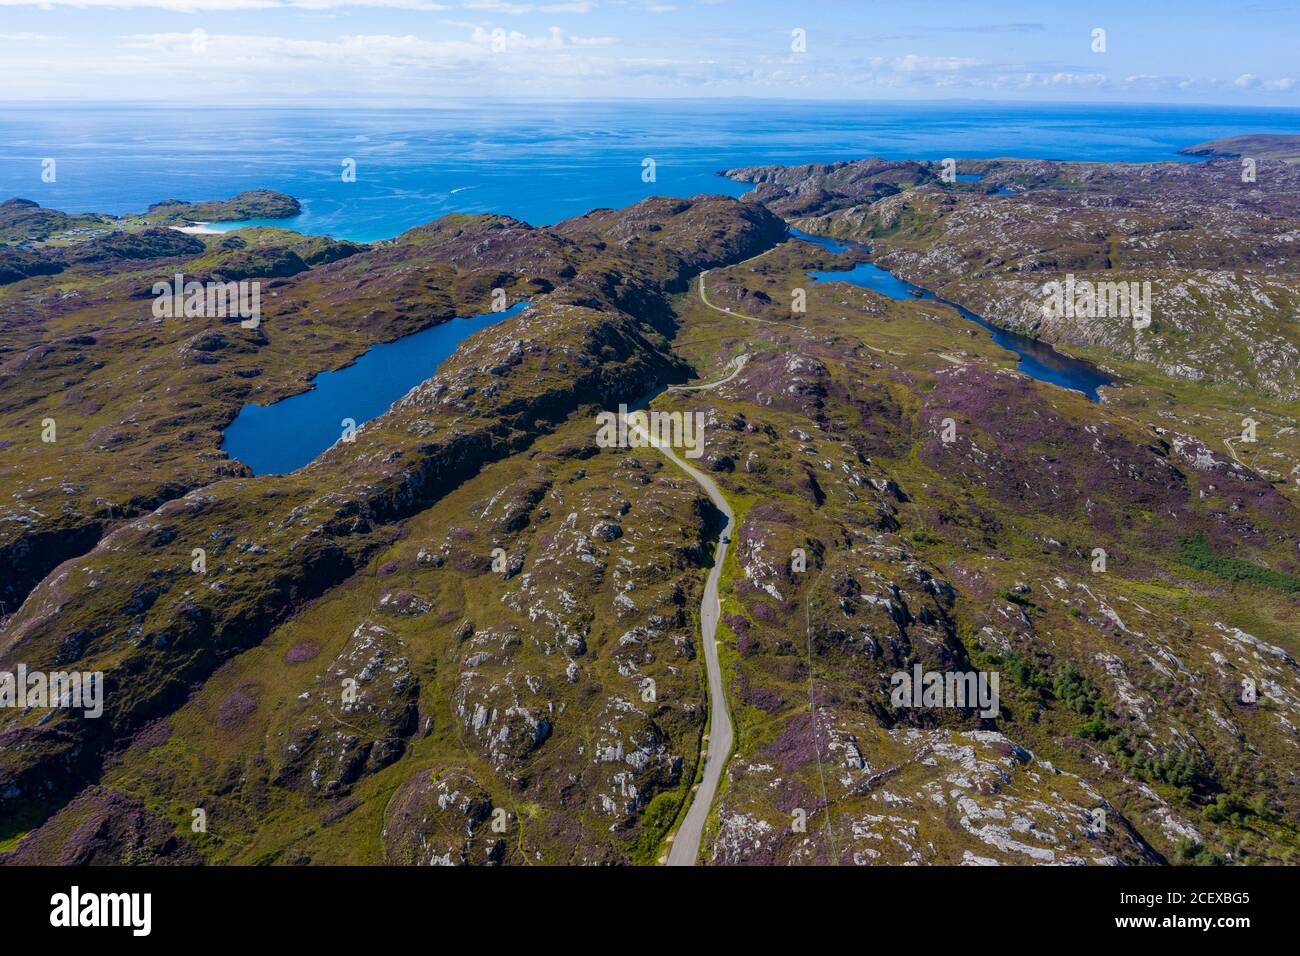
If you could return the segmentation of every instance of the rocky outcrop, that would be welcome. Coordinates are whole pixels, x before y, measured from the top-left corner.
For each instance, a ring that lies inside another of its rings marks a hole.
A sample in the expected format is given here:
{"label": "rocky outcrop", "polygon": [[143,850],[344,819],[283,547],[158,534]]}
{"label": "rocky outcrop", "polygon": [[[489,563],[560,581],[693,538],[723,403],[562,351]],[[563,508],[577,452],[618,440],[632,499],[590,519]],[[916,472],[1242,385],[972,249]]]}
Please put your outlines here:
{"label": "rocky outcrop", "polygon": [[497,863],[504,855],[504,842],[490,827],[494,807],[490,796],[469,774],[455,770],[435,772],[421,770],[412,774],[394,795],[385,813],[382,835],[384,864],[395,865],[451,866]]}
{"label": "rocky outcrop", "polygon": [[419,681],[412,673],[401,642],[390,630],[376,623],[358,625],[347,645],[318,678],[315,690],[301,695],[285,730],[284,763],[278,780],[286,786],[307,788],[331,796],[342,794],[359,779],[381,769],[401,757],[408,738],[417,730]]}
{"label": "rocky outcrop", "polygon": [[[571,287],[534,302],[532,308],[466,343],[441,374],[414,389],[387,414],[362,428],[354,445],[336,445],[299,476],[215,483],[112,530],[90,554],[46,579],[0,633],[0,664],[24,660],[32,667],[57,660],[90,669],[107,654],[115,661],[106,671],[105,716],[94,722],[60,714],[40,727],[20,716],[8,724],[22,744],[0,754],[0,809],[49,804],[95,778],[103,755],[112,744],[179,705],[191,690],[234,654],[261,643],[273,626],[350,575],[390,539],[394,524],[424,510],[492,462],[520,452],[583,406],[633,401],[656,383],[681,374],[668,354],[646,338],[641,317],[582,287],[581,272]],[[769,212],[709,197],[693,202],[647,201],[630,214],[638,229],[657,215],[667,242],[648,253],[638,246],[616,262],[650,296],[662,300],[695,264],[751,254],[782,228]],[[376,733],[368,751],[364,733],[355,742],[323,721],[314,740],[294,738],[307,762],[293,769],[298,780],[314,765],[321,783],[343,785],[370,762],[391,756]],[[474,241],[464,230],[434,243],[403,243],[402,256],[455,256]],[[106,605],[104,595],[134,592],[146,577],[160,597],[140,610]],[[177,527],[185,531],[158,554],[158,565],[147,569],[121,555],[150,553],[162,530]],[[552,247],[549,234],[517,229],[515,250]],[[189,553],[202,543],[207,549],[208,572],[196,580]],[[322,268],[336,281],[358,256]],[[391,714],[391,694],[376,706]],[[524,735],[537,740],[538,722]]]}

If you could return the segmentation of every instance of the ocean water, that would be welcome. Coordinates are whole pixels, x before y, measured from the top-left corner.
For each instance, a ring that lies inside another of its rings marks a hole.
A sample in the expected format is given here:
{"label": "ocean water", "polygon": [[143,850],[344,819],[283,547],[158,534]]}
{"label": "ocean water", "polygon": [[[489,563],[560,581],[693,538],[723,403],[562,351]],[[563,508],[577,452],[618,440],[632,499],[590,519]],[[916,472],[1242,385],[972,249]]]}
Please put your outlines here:
{"label": "ocean water", "polygon": [[[816,103],[694,100],[554,103],[478,101],[417,110],[330,110],[7,105],[0,110],[0,199],[18,196],[70,212],[129,213],[165,199],[208,200],[255,188],[277,189],[301,200],[301,216],[263,223],[358,241],[380,240],[454,212],[509,214],[538,226],[599,208],[625,206],[651,195],[742,194],[751,187],[717,176],[720,169],[745,165],[826,162],[874,156],[899,159],[1017,157],[1140,162],[1175,160],[1180,147],[1224,136],[1263,132],[1300,133],[1300,110],[1073,105]],[[344,417],[359,424],[380,414],[411,386],[428,377],[465,336],[504,317],[506,313],[456,320],[374,348],[347,369],[317,375],[311,390],[265,408],[248,404],[227,431],[222,448],[261,474],[291,471],[307,463],[340,437]],[[1094,397],[1106,379],[1096,369],[962,312],[1020,355],[1023,372]],[[857,282],[898,297],[908,295],[906,284],[874,267],[818,278]],[[55,181],[43,181],[45,159],[56,160]],[[340,175],[349,159],[356,166],[354,183]]]}
{"label": "ocean water", "polygon": [[[625,206],[653,194],[688,196],[706,192],[740,196],[748,187],[716,176],[719,169],[742,165],[845,160],[870,156],[927,159],[1009,156],[1087,160],[1148,161],[1177,159],[1176,149],[1205,140],[1252,132],[1300,132],[1300,110],[1136,106],[722,101],[522,102],[478,101],[420,110],[191,109],[7,106],[0,108],[0,198],[19,196],[71,212],[130,213],[166,198],[206,200],[257,187],[281,190],[303,201],[302,216],[274,223],[306,232],[362,241],[384,239],[453,211],[510,214],[533,224],[549,224],[596,208]],[[56,159],[56,182],[42,182],[42,161]],[[356,161],[356,182],[341,180],[345,159]],[[654,182],[643,181],[646,159],[654,160]]]}

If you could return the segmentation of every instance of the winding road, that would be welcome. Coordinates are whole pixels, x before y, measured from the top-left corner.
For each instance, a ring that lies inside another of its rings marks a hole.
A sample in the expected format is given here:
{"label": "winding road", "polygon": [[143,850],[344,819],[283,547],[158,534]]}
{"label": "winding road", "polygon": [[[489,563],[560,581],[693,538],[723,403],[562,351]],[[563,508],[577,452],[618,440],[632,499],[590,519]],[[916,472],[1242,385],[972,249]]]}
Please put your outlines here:
{"label": "winding road", "polygon": [[[667,457],[702,487],[713,503],[727,518],[715,549],[713,565],[707,577],[700,609],[701,639],[707,671],[710,708],[709,732],[705,739],[705,764],[702,779],[693,789],[688,810],[672,841],[667,860],[669,866],[693,866],[698,858],[704,829],[734,738],[733,726],[724,690],[717,647],[717,628],[720,615],[719,581],[729,542],[735,526],[734,513],[713,480],[681,459],[672,449],[654,440],[652,435],[633,421],[628,421],[629,428]],[[739,371],[738,367],[727,380]],[[743,367],[743,357],[738,364]]]}
{"label": "winding road", "polygon": [[696,385],[676,385],[668,387],[668,391],[682,391],[707,390],[726,383],[735,378],[743,369],[750,356],[746,352],[730,360],[725,368],[735,368],[724,378],[713,382]]}
{"label": "winding road", "polygon": [[[723,313],[731,317],[786,328],[793,328],[802,331],[810,331],[803,326],[792,323],[782,322],[747,315],[727,308],[717,306],[708,300],[705,285],[705,279],[710,270],[704,270],[699,276],[698,289],[701,301],[706,307],[718,312]],[[767,253],[761,253],[760,256],[755,256],[745,262],[751,261]],[[736,265],[744,265],[743,262]]]}
{"label": "winding road", "polygon": [[[670,837],[671,845],[666,861],[669,866],[695,866],[700,851],[704,828],[734,741],[734,730],[724,690],[718,653],[717,628],[720,615],[719,580],[735,522],[734,514],[713,480],[681,459],[668,447],[656,441],[647,430],[629,421],[629,428],[667,457],[702,487],[715,505],[727,518],[716,547],[713,565],[706,580],[700,611],[701,633],[707,673],[710,708],[709,732],[704,739],[704,771],[700,783],[693,787],[687,811],[675,835]],[[751,316],[714,305],[707,297],[705,281],[709,269],[699,274],[698,289],[700,300],[706,307],[739,319],[807,331],[804,326]],[[731,370],[724,378],[705,384],[689,386],[670,386],[668,391],[708,390],[731,381],[742,371],[751,355],[744,353],[731,359],[723,370]],[[961,359],[942,353],[941,358],[961,364]],[[828,840],[834,845],[827,813]],[[870,349],[882,353],[886,351],[867,344]],[[810,704],[815,714],[815,701],[810,695]]]}

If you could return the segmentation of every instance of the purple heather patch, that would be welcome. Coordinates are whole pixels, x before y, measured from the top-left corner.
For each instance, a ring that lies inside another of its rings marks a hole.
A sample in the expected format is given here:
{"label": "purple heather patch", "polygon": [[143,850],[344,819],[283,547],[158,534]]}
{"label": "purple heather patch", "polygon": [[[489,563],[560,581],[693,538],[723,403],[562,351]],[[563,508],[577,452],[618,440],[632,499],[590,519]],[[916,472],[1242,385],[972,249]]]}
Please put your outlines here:
{"label": "purple heather patch", "polygon": [[746,516],[747,526],[749,522],[768,522],[789,525],[795,525],[797,521],[796,517],[780,505],[772,502],[764,502],[753,507]]}
{"label": "purple heather patch", "polygon": [[316,657],[320,651],[319,645],[311,641],[297,642],[286,651],[283,659],[285,663],[293,664],[306,662]]}
{"label": "purple heather patch", "polygon": [[247,692],[251,685],[242,685],[232,692],[221,704],[218,710],[217,724],[220,728],[229,730],[238,726],[257,709],[257,699]]}
{"label": "purple heather patch", "polygon": [[747,678],[741,677],[737,682],[737,696],[745,704],[756,707],[768,713],[774,713],[780,710],[785,704],[785,700],[778,694],[770,688],[751,684]]}
{"label": "purple heather patch", "polygon": [[792,716],[775,740],[766,747],[764,752],[765,758],[774,762],[784,774],[794,774],[818,758],[818,744],[815,738],[811,713],[804,712]]}
{"label": "purple heather patch", "polygon": [[172,733],[172,728],[169,722],[163,718],[152,722],[144,727],[132,740],[131,749],[137,751],[146,752],[164,744],[169,740]]}

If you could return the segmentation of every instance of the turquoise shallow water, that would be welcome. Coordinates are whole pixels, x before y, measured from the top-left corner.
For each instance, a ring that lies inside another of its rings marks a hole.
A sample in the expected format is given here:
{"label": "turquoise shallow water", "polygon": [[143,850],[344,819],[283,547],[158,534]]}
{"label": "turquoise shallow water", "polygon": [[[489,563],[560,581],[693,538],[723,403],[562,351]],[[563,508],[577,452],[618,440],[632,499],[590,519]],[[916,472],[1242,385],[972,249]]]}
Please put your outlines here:
{"label": "turquoise shallow water", "polygon": [[[450,212],[500,212],[545,225],[595,208],[625,206],[653,194],[688,196],[704,192],[740,195],[749,187],[717,177],[718,169],[742,165],[844,160],[872,156],[926,159],[1008,156],[1092,160],[1150,161],[1176,159],[1176,149],[1208,139],[1250,132],[1300,132],[1300,110],[1020,104],[820,103],[744,101],[652,101],[548,103],[481,101],[423,110],[150,109],[7,106],[0,114],[0,198],[19,196],[68,211],[130,212],[166,198],[217,199],[250,188],[273,188],[299,197],[304,214],[278,225],[360,241],[386,238]],[[58,161],[56,183],[41,182],[41,161],[46,156]],[[356,183],[341,181],[344,159],[356,160]],[[643,182],[643,162],[655,159],[655,182]]]}
{"label": "turquoise shallow water", "polygon": [[[598,208],[625,206],[651,195],[742,194],[750,187],[716,175],[724,167],[825,162],[870,156],[928,159],[1010,156],[1107,161],[1177,160],[1176,149],[1205,140],[1254,132],[1300,132],[1300,110],[1031,104],[819,103],[696,100],[556,103],[480,101],[422,110],[155,109],[136,107],[7,106],[0,118],[0,198],[19,196],[71,212],[130,213],[167,198],[204,201],[259,187],[280,190],[300,199],[304,212],[294,219],[259,223],[360,241],[382,240],[452,212],[509,214],[534,224],[548,224]],[[224,449],[260,474],[294,471],[340,438],[343,418],[366,422],[431,373],[466,336],[512,313],[463,318],[373,349],[348,368],[316,376],[313,389],[269,407],[246,406],[225,435]],[[978,316],[964,313],[1020,355],[1023,372],[1095,397],[1104,375],[1035,341],[991,327]],[[897,297],[908,295],[907,285],[871,265],[818,278],[856,282]],[[57,159],[56,182],[42,181],[42,159]],[[355,161],[356,182],[342,181],[343,161]]]}

